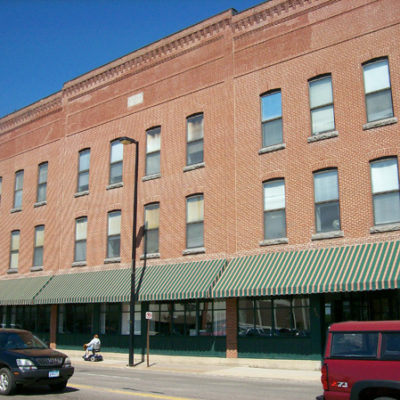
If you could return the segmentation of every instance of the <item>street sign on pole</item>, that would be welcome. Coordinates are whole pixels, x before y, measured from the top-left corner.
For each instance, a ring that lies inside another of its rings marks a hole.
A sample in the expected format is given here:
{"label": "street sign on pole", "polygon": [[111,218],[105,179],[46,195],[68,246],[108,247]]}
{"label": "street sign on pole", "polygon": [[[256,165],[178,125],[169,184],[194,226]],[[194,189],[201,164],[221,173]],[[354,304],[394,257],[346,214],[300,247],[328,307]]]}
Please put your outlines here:
{"label": "street sign on pole", "polygon": [[145,317],[147,320],[151,320],[152,318],[152,312],[146,312]]}

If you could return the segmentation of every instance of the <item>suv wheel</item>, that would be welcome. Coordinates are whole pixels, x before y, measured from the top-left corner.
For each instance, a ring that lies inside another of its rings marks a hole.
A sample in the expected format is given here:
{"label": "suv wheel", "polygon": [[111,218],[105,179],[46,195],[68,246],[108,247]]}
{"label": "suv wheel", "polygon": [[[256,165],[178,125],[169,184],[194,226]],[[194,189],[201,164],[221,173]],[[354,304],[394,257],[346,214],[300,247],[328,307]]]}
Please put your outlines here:
{"label": "suv wheel", "polygon": [[0,394],[3,395],[7,395],[11,394],[15,391],[16,387],[15,379],[13,375],[9,369],[7,368],[4,368],[0,369]]}

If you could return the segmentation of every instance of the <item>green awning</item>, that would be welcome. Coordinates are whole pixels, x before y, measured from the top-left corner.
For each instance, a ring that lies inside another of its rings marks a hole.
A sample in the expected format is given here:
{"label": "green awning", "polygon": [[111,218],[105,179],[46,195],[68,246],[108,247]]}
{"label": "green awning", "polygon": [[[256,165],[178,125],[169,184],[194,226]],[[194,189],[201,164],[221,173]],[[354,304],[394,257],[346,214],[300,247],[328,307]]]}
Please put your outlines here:
{"label": "green awning", "polygon": [[212,298],[253,296],[286,295],[352,291],[364,291],[400,288],[400,241],[356,245],[285,252],[272,252],[265,254],[235,258],[227,266],[221,278],[212,290]]}
{"label": "green awning", "polygon": [[52,276],[43,276],[39,277],[28,278],[8,279],[4,279],[0,280],[0,305],[29,305],[34,303],[34,298],[50,280],[51,280]]}
{"label": "green awning", "polygon": [[[142,267],[138,267],[135,273],[137,297],[138,301],[177,300],[201,298],[209,298],[211,287],[221,272],[226,263],[224,259],[198,262]],[[35,299],[35,304],[97,303],[106,302],[128,302],[130,299],[131,269],[121,269],[56,275]]]}
{"label": "green awning", "polygon": [[211,297],[211,288],[222,272],[226,264],[226,259],[213,260],[146,267],[139,289],[139,301],[183,300],[188,299],[199,299]]}
{"label": "green awning", "polygon": [[123,302],[129,301],[130,297],[130,269],[118,269],[114,270],[109,270],[55,275],[49,283],[34,300],[35,304],[56,304],[79,303]]}

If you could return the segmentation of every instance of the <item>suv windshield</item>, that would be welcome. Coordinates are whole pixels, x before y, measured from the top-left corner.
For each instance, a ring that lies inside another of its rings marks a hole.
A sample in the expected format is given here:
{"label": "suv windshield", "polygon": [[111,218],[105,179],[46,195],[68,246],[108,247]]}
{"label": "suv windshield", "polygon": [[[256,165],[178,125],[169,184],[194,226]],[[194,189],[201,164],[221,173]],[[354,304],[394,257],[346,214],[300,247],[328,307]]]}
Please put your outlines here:
{"label": "suv windshield", "polygon": [[28,349],[47,349],[47,346],[39,339],[33,335],[29,332],[0,332],[0,350],[5,350]]}
{"label": "suv windshield", "polygon": [[341,333],[337,333],[333,333],[332,338],[331,353],[331,357],[348,358],[368,358],[377,357],[378,332]]}

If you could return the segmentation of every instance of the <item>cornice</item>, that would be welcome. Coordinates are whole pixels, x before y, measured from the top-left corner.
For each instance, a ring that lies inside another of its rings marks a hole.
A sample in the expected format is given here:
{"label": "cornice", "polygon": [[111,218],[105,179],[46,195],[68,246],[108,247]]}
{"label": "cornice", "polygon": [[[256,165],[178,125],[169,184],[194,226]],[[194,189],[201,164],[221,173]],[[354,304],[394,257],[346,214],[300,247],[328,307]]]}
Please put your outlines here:
{"label": "cornice", "polygon": [[0,134],[3,134],[12,129],[22,125],[33,121],[44,116],[62,109],[62,92],[58,92],[31,105],[24,108],[16,112],[4,117],[0,121]]}
{"label": "cornice", "polygon": [[175,34],[136,51],[132,53],[69,82],[65,83],[63,91],[67,98],[76,97],[79,93],[89,91],[100,86],[116,80],[129,74],[140,72],[155,65],[174,58],[193,49],[197,48],[203,44],[205,45],[226,29],[231,23],[232,11],[230,10],[211,19]]}
{"label": "cornice", "polygon": [[307,5],[318,2],[320,0],[284,0],[286,1],[278,0],[272,1],[262,4],[244,12],[240,13],[233,17],[232,28],[233,35],[243,32],[270,21],[284,18],[292,11],[294,11],[299,8],[303,8]]}

